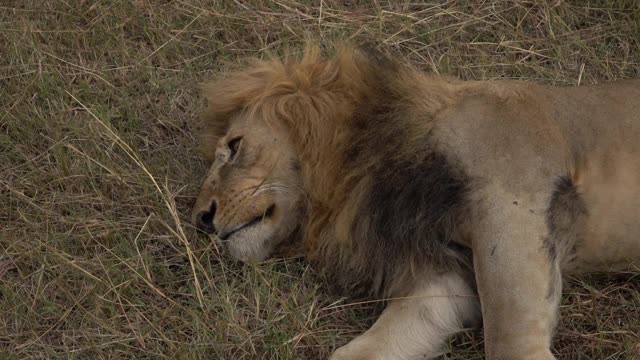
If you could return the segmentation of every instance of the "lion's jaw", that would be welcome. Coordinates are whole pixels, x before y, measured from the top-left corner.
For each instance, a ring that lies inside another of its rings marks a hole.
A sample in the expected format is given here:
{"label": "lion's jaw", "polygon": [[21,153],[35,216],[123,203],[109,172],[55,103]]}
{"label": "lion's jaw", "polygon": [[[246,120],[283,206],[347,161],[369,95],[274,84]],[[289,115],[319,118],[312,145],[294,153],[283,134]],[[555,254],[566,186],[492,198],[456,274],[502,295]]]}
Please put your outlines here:
{"label": "lion's jaw", "polygon": [[301,180],[297,157],[285,128],[272,123],[268,124],[245,115],[239,115],[233,120],[227,133],[220,138],[216,146],[215,158],[198,196],[192,212],[192,218],[195,225],[203,231],[214,234],[217,242],[227,249],[233,257],[242,261],[261,261],[269,257],[278,245],[292,233],[300,224]]}

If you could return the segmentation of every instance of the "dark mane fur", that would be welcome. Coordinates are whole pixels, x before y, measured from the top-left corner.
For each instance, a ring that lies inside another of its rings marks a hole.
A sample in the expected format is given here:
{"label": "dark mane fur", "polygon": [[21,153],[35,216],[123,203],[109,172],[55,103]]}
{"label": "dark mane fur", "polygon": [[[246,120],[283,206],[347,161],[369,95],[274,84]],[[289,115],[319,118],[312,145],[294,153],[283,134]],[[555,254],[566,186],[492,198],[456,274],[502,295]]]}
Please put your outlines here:
{"label": "dark mane fur", "polygon": [[436,123],[437,114],[451,104],[455,83],[439,77],[427,75],[396,62],[378,52],[341,48],[333,58],[323,58],[317,48],[309,48],[300,60],[257,62],[252,68],[231,75],[207,88],[210,110],[211,130],[215,131],[237,111],[249,113],[258,121],[282,121],[289,127],[301,162],[304,190],[308,198],[302,232],[306,257],[332,279],[332,283],[355,295],[385,296],[399,291],[413,279],[415,273],[426,267],[445,270],[456,269],[463,271],[470,269],[469,250],[458,244],[463,243],[458,225],[465,212],[465,202],[469,181],[450,158],[446,157],[429,136]]}
{"label": "dark mane fur", "polygon": [[[362,193],[357,202],[355,214],[348,235],[352,244],[349,250],[337,256],[320,256],[325,272],[340,289],[357,296],[384,296],[402,281],[410,281],[416,271],[424,269],[471,271],[470,250],[460,245],[463,241],[458,225],[464,213],[469,180],[437,147],[430,138],[430,132],[419,133],[406,120],[412,116],[410,112],[412,94],[406,93],[409,89],[398,87],[394,80],[400,71],[408,71],[386,57],[374,53],[375,61],[371,64],[369,84],[374,91],[355,108],[349,122],[350,131],[342,150],[342,169],[337,178],[350,179],[351,187]],[[433,114],[426,113],[419,121],[429,124],[434,122]],[[331,211],[338,212],[342,210],[338,208]]]}

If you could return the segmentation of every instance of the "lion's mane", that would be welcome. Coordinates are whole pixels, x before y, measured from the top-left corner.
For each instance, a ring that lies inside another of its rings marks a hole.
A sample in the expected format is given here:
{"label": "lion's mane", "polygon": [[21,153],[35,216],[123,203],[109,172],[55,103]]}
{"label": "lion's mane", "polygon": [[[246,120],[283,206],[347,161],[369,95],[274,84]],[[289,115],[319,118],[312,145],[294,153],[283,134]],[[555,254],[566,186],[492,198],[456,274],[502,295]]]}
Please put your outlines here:
{"label": "lion's mane", "polygon": [[455,166],[455,159],[447,158],[430,139],[430,130],[436,125],[438,113],[453,102],[457,82],[424,74],[374,51],[342,47],[331,58],[324,58],[318,48],[311,46],[306,49],[302,57],[289,56],[282,60],[253,61],[250,68],[232,72],[204,88],[209,104],[205,116],[208,141],[223,134],[234,115],[243,111],[257,121],[283,121],[288,127],[300,160],[306,197],[305,216],[301,230],[305,256],[341,289],[355,295],[386,296],[392,292],[397,293],[423,268],[470,271],[470,256],[460,226],[464,222],[469,181]]}

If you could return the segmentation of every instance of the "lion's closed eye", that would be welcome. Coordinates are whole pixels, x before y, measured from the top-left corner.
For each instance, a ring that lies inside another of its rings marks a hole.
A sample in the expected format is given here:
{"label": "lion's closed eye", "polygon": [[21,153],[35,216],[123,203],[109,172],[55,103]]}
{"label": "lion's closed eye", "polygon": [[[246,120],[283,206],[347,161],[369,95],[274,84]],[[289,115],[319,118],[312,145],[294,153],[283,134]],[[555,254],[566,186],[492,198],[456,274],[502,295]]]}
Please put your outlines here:
{"label": "lion's closed eye", "polygon": [[229,148],[229,161],[233,161],[235,158],[237,154],[240,149],[242,138],[243,137],[237,137],[232,139],[227,143],[227,147]]}

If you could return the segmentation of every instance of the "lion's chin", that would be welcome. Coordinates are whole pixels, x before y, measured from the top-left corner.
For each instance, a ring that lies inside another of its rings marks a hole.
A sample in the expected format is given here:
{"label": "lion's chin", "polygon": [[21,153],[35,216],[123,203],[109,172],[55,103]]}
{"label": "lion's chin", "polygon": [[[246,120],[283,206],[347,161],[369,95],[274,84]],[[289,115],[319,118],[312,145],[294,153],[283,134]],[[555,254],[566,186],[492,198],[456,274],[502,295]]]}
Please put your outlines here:
{"label": "lion's chin", "polygon": [[243,262],[261,262],[269,258],[274,250],[273,242],[271,240],[271,234],[266,234],[265,231],[256,231],[257,229],[251,229],[234,235],[225,241],[226,248],[231,256],[236,259]]}

